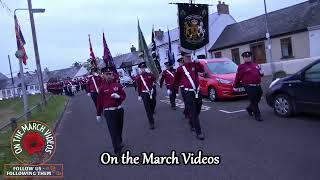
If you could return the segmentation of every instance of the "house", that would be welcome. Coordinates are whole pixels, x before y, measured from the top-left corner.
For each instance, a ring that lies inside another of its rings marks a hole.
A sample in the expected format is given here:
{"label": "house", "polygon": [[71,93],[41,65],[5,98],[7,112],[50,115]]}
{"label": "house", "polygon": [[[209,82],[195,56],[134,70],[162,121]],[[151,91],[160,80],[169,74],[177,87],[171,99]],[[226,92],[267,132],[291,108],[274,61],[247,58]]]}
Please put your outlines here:
{"label": "house", "polygon": [[[311,0],[272,12],[267,14],[268,20],[268,25],[270,34],[272,49],[272,61],[284,61],[294,59],[299,59],[308,58],[316,56],[320,56],[319,41],[320,43],[320,5],[319,0]],[[217,40],[209,50],[211,57],[219,58],[220,57],[225,57],[231,59],[238,64],[244,60],[239,56],[245,51],[252,51],[255,62],[261,64],[270,62],[270,59],[268,55],[268,45],[266,37],[266,18],[264,14],[256,17],[246,20],[228,25],[223,31]]]}
{"label": "house", "polygon": [[[19,72],[17,76],[13,78],[13,84],[11,78],[1,79],[0,80],[0,99],[9,98],[22,95],[21,94],[21,81],[19,77],[20,75]],[[58,70],[50,71],[46,69],[42,72],[45,91],[46,91],[46,86],[49,81],[54,80],[60,80],[69,77],[73,78],[78,72],[81,67],[69,67],[71,68],[67,68]],[[38,77],[38,75],[34,72],[26,72],[25,74],[24,72],[24,77],[26,86],[27,94],[36,94],[41,93],[40,88]]]}
{"label": "house", "polygon": [[[208,55],[207,53],[209,49],[216,41],[227,25],[232,24],[236,22],[233,17],[229,14],[229,6],[223,2],[219,1],[219,3],[217,6],[217,12],[209,15],[209,43],[204,47],[195,51],[196,56],[197,55],[204,54]],[[160,62],[161,66],[164,66],[165,59],[167,58],[168,47],[169,43],[168,38],[168,32],[164,32],[160,29],[157,31],[155,31],[155,39],[158,50],[158,53],[160,58]],[[179,27],[178,27],[169,31],[170,35],[172,50],[176,58],[180,51],[180,36]]]}

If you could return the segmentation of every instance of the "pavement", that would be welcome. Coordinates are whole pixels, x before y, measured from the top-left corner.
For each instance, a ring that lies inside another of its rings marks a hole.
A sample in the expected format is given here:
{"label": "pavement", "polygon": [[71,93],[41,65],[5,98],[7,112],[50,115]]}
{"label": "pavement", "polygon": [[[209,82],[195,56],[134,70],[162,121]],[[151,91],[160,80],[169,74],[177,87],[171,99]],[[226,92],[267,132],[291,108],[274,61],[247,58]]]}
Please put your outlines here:
{"label": "pavement", "polygon": [[57,147],[54,157],[49,163],[64,163],[64,179],[71,180],[105,180],[109,179],[126,180],[146,179],[157,180],[176,180],[180,179],[187,180],[270,180],[316,180],[320,179],[319,165],[320,161],[320,145],[319,141],[320,133],[320,121],[319,116],[301,115],[291,118],[283,118],[276,116],[271,108],[267,106],[264,98],[261,102],[260,106],[264,122],[258,122],[243,111],[247,104],[247,100],[243,99],[231,101],[213,102],[204,99],[204,107],[200,116],[202,129],[206,137],[204,141],[197,140],[191,132],[186,119],[182,118],[182,104],[177,106],[181,107],[176,111],[171,110],[164,90],[158,92],[156,114],[156,130],[149,130],[145,111],[142,102],[137,101],[137,95],[133,88],[126,87],[127,98],[124,106],[125,112],[123,137],[126,150],[130,150],[131,154],[138,155],[143,152],[153,152],[157,155],[169,155],[172,150],[179,152],[196,152],[201,149],[205,155],[221,155],[221,162],[219,166],[209,165],[112,165],[101,165],[100,160],[101,152],[112,152],[111,140],[105,120],[100,123],[96,123],[94,106],[91,99],[83,93],[78,94],[70,100],[66,112],[56,133],[57,141]]}

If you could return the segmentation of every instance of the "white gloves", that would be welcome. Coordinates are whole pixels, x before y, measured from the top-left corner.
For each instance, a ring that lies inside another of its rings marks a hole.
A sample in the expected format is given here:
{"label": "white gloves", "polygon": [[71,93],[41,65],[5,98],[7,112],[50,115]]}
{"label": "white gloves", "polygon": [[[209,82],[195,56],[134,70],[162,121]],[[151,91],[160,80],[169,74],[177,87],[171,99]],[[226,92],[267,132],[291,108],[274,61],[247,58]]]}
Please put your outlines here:
{"label": "white gloves", "polygon": [[233,88],[233,90],[234,92],[238,92],[238,89],[237,88]]}
{"label": "white gloves", "polygon": [[114,93],[110,95],[112,96],[110,97],[117,99],[121,98],[119,97],[121,96],[116,93]]}
{"label": "white gloves", "polygon": [[101,117],[100,116],[96,116],[96,119],[99,124],[101,120]]}
{"label": "white gloves", "polygon": [[176,97],[179,97],[179,94],[176,94]]}
{"label": "white gloves", "polygon": [[138,96],[138,100],[141,101],[142,99],[142,97],[140,96]]}
{"label": "white gloves", "polygon": [[168,89],[167,92],[168,95],[171,95],[172,94],[171,90]]}
{"label": "white gloves", "polygon": [[90,98],[91,94],[91,93],[87,93],[87,94]]}

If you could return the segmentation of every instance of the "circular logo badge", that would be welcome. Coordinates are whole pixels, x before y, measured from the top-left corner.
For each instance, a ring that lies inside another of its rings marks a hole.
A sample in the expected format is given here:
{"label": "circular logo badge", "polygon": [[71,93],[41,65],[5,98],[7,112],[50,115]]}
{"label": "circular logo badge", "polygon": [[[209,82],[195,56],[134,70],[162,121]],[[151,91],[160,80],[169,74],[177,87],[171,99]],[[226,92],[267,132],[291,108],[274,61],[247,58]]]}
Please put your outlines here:
{"label": "circular logo badge", "polygon": [[50,127],[46,124],[42,122],[36,121],[29,121],[24,123],[17,127],[13,134],[11,138],[11,148],[13,153],[17,160],[24,164],[43,164],[49,161],[53,155],[55,150],[56,145],[56,141],[54,133]]}

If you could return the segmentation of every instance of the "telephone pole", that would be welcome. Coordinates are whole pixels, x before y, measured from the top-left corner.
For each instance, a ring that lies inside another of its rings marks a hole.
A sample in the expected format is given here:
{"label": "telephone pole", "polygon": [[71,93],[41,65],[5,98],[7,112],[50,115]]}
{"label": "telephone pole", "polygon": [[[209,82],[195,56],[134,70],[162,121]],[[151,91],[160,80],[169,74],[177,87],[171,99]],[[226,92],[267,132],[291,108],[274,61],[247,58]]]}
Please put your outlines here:
{"label": "telephone pole", "polygon": [[36,63],[38,76],[39,80],[39,82],[42,98],[43,103],[46,105],[46,101],[45,94],[44,86],[42,72],[41,68],[40,59],[38,47],[36,32],[34,18],[32,8],[32,4],[31,0],[28,0],[28,4],[29,14],[30,18],[31,26],[33,41],[35,56]]}

